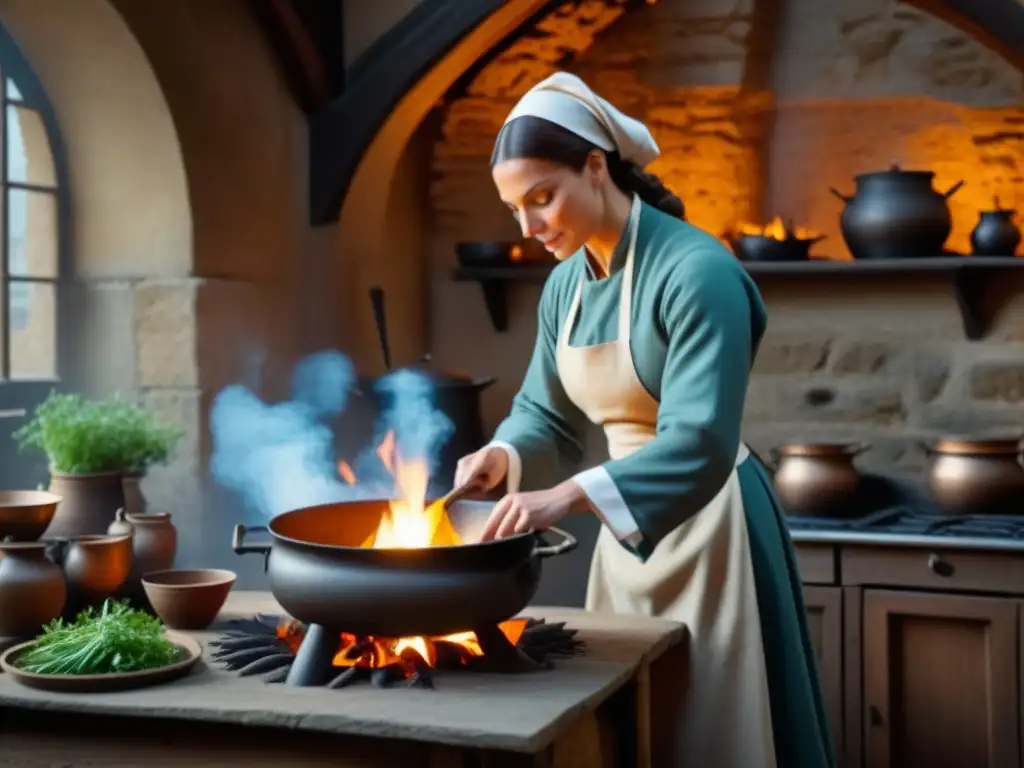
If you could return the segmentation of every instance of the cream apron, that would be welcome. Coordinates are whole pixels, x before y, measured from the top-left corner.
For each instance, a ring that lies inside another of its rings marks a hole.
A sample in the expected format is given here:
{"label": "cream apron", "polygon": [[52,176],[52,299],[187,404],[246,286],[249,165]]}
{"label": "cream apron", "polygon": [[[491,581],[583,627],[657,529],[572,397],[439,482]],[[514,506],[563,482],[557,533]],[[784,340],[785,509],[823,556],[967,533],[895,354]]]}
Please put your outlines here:
{"label": "cream apron", "polygon": [[[683,711],[679,711],[672,764],[653,768],[775,768],[775,761],[769,697],[756,592],[739,479],[735,468],[723,487],[708,505],[665,537],[645,563],[624,548],[608,527],[602,524],[591,566],[586,604],[588,610],[649,615],[681,622],[690,630],[690,667]],[[569,347],[569,339],[579,308],[583,283],[581,279],[558,342],[557,367],[565,392],[593,423],[603,425],[611,459],[624,457],[655,437],[658,403],[639,382],[630,350],[632,288],[640,206],[636,198],[631,213],[630,241],[622,277],[617,340],[587,347]],[[737,465],[749,454],[742,444]]]}

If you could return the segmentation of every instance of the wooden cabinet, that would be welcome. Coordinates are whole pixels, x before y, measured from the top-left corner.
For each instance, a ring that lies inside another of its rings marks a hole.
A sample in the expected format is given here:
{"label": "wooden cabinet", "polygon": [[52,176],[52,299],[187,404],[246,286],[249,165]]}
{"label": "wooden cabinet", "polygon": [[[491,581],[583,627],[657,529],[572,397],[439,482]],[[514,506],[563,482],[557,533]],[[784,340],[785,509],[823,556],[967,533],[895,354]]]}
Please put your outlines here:
{"label": "wooden cabinet", "polygon": [[1018,667],[1018,606],[1008,599],[867,589],[864,594],[863,633],[863,681],[866,763],[873,768],[924,766],[931,768],[1014,768],[1020,764],[1018,725],[1020,677]]}
{"label": "wooden cabinet", "polygon": [[804,586],[805,607],[810,637],[816,653],[823,698],[830,723],[833,741],[838,751],[844,736],[842,730],[843,721],[842,636],[842,590],[837,587]]}
{"label": "wooden cabinet", "polygon": [[817,658],[825,703],[840,764],[844,768],[1024,768],[1021,739],[1024,732],[1024,555],[970,551],[935,552],[912,547],[804,544],[796,543],[803,580],[808,623]]}

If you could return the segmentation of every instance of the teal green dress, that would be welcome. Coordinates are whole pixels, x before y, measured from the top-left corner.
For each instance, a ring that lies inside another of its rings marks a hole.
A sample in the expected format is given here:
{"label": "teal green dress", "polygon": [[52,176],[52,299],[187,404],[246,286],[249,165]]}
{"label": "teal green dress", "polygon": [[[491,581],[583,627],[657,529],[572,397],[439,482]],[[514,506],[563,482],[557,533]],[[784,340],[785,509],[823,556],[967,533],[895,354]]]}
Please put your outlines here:
{"label": "teal green dress", "polygon": [[[642,451],[603,464],[639,528],[639,538],[620,544],[645,561],[661,539],[710,503],[731,474],[740,441],[741,421],[750,368],[766,327],[766,312],[756,286],[733,255],[718,240],[694,226],[645,205],[641,209],[633,276],[630,349],[638,379],[658,403],[658,437]],[[744,508],[760,616],[777,764],[781,768],[825,768],[836,765],[813,651],[806,625],[801,584],[784,514],[764,467],[752,456],[737,467]],[[613,257],[608,278],[596,279],[582,250],[557,266],[545,284],[539,308],[537,341],[526,375],[507,419],[499,427],[493,440],[511,445],[518,455],[523,489],[548,488],[580,470],[586,419],[562,389],[556,364],[556,345],[581,277],[583,281],[580,307],[568,341],[574,348],[614,341],[618,331],[618,311],[628,231]],[[663,425],[674,434],[663,438]]]}

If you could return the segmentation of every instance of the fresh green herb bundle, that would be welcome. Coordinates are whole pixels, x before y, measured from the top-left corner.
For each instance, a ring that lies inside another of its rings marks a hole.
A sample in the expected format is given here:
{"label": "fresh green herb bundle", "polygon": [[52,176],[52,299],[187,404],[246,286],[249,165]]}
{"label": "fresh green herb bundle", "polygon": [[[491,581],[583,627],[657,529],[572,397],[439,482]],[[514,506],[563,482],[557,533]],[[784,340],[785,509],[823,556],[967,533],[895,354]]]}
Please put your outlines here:
{"label": "fresh green herb bundle", "polygon": [[101,400],[88,400],[76,394],[64,394],[53,391],[35,410],[31,419],[13,434],[21,450],[41,450],[48,456],[51,470],[62,473],[79,474],[114,472],[142,474],[152,465],[166,463],[171,457],[184,432],[178,426],[165,422],[139,405],[117,394]]}
{"label": "fresh green herb bundle", "polygon": [[92,608],[84,609],[71,624],[57,618],[46,626],[31,648],[17,659],[17,666],[28,673],[52,675],[77,675],[123,673],[163,667],[178,661],[182,651],[163,636],[163,623],[148,614],[131,608],[126,602],[118,602],[107,599],[99,612]]}

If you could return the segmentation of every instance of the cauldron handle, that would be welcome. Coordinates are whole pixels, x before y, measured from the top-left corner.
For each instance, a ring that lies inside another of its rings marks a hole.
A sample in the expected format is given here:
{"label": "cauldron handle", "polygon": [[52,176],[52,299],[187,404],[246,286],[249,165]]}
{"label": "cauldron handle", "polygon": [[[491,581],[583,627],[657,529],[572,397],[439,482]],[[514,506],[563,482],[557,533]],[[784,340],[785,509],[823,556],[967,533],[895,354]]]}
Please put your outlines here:
{"label": "cauldron handle", "polygon": [[552,532],[557,534],[563,538],[563,541],[556,545],[540,546],[535,547],[533,554],[538,557],[542,558],[555,556],[569,552],[575,549],[578,545],[578,540],[568,532],[556,527],[550,527],[545,532]]}
{"label": "cauldron handle", "polygon": [[951,196],[957,192],[966,182],[964,180],[960,180],[944,193],[943,192],[943,197],[948,200]]}
{"label": "cauldron handle", "polygon": [[235,553],[240,555],[249,554],[269,554],[272,545],[269,543],[258,544],[246,543],[245,538],[246,534],[254,532],[267,532],[267,526],[260,526],[248,527],[241,524],[237,524],[234,529],[232,539],[232,548]]}

